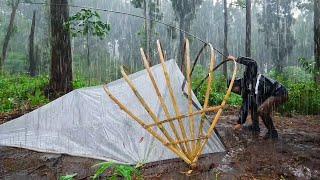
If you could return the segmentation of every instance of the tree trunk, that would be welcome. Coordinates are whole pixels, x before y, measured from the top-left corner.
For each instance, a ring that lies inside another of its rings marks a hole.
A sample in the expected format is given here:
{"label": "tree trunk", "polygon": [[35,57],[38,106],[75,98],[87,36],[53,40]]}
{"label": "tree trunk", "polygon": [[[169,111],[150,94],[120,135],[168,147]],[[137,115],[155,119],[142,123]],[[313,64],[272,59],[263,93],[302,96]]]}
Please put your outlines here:
{"label": "tree trunk", "polygon": [[148,25],[149,24],[148,21],[148,5],[147,0],[145,0],[143,1],[144,7],[143,6],[144,10],[144,14],[145,20],[144,24],[145,32],[145,50],[146,56],[149,62],[150,66],[152,65],[150,59],[149,60],[150,54],[150,37]]}
{"label": "tree trunk", "polygon": [[320,84],[320,1],[316,0],[314,0],[314,48],[315,66],[315,82],[319,84]]}
{"label": "tree trunk", "polygon": [[[183,51],[185,35],[184,32],[180,31],[179,34],[180,34],[179,37],[179,43],[178,56],[177,54],[178,62],[177,60],[179,67],[180,65],[180,68],[183,73],[185,72],[184,70]],[[185,30],[185,22],[184,15],[180,15],[179,22],[179,27],[181,30]]]}
{"label": "tree trunk", "polygon": [[277,45],[276,50],[277,48],[277,53],[276,66],[275,71],[276,69],[276,73],[280,73],[282,72],[281,61],[280,53],[281,53],[280,49],[281,43],[280,45],[281,37],[281,31],[280,33],[281,27],[280,29],[281,25],[280,8],[280,0],[277,0],[276,9],[277,7],[277,21],[276,25],[277,41]]}
{"label": "tree trunk", "polygon": [[149,39],[148,44],[149,42],[148,46],[149,60],[151,64],[152,65],[156,63],[154,62],[152,62],[153,56],[152,51],[152,47],[153,49],[152,45],[153,39],[152,41],[153,22],[151,20],[153,11],[152,13],[152,9],[151,6],[153,2],[150,0],[149,0],[148,9],[148,35]]}
{"label": "tree trunk", "polygon": [[251,57],[251,0],[246,0],[246,34],[245,49],[245,53],[246,57]]}
{"label": "tree trunk", "polygon": [[[228,55],[228,53],[229,55],[227,46],[228,38],[228,13],[227,4],[227,0],[224,0],[224,55]],[[223,73],[226,79],[228,77],[227,64],[228,63],[224,63],[223,66]],[[226,57],[224,57],[224,60],[226,60]]]}
{"label": "tree trunk", "polygon": [[89,70],[90,66],[90,50],[89,45],[90,47],[89,42],[90,44],[89,39],[89,34],[88,32],[86,36],[87,50],[87,65]]}
{"label": "tree trunk", "polygon": [[10,39],[13,32],[14,24],[15,17],[17,9],[18,9],[19,1],[19,0],[15,1],[12,1],[12,5],[11,3],[12,9],[10,19],[9,26],[8,24],[7,32],[4,39],[3,43],[2,54],[0,61],[0,71],[2,71],[3,66],[7,56],[7,50]]}
{"label": "tree trunk", "polygon": [[60,95],[68,92],[72,90],[72,63],[70,34],[64,27],[64,22],[66,22],[69,16],[69,9],[67,0],[51,0],[50,8],[51,20],[51,62],[50,85],[50,90],[52,90],[55,95]]}
{"label": "tree trunk", "polygon": [[32,22],[29,38],[29,70],[30,76],[34,77],[35,75],[36,77],[36,63],[37,65],[36,59],[34,53],[34,38],[35,26],[35,22],[36,12],[34,9],[33,14]]}

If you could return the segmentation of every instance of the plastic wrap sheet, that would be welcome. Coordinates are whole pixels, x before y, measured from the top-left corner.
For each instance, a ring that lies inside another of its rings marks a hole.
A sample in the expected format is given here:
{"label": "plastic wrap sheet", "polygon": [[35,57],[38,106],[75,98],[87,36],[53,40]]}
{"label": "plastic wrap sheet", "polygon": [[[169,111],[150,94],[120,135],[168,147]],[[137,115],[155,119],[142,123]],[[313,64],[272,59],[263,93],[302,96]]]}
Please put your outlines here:
{"label": "plastic wrap sheet", "polygon": [[[152,136],[144,129],[140,125],[134,121],[109,98],[104,91],[102,86],[96,86],[87,88],[77,89],[55,100],[48,104],[18,118],[0,125],[0,145],[4,146],[19,147],[42,152],[61,153],[77,156],[87,157],[127,164],[145,163],[174,158],[176,157],[173,153]],[[139,117],[149,123],[154,123],[127,84],[122,78],[107,85],[111,92],[124,104]],[[146,70],[142,70],[129,76],[132,80],[143,97],[161,120],[166,119]],[[171,60],[166,62],[171,77],[174,93],[178,101],[178,104],[182,113],[188,113],[188,100],[183,94],[181,88],[184,78],[175,61]],[[175,115],[163,73],[162,66],[159,64],[152,67],[152,71],[155,77],[160,90],[170,111],[172,117]],[[205,148],[204,153],[224,152],[224,147],[217,135],[213,134]],[[168,124],[164,125],[171,135],[173,134]],[[199,115],[196,118],[196,129],[198,129]],[[184,121],[188,134],[188,121]],[[200,107],[200,105],[193,94],[193,99]],[[210,126],[206,123],[206,129]],[[178,123],[174,122],[177,128]]]}

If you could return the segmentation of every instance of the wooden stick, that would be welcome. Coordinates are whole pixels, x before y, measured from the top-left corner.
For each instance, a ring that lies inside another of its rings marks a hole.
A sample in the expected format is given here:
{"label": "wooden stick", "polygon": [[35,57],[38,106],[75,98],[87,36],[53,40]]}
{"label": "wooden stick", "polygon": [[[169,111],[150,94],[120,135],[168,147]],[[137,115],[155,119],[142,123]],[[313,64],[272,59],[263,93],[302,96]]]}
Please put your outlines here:
{"label": "wooden stick", "polygon": [[209,137],[203,136],[193,139],[184,140],[178,141],[171,143],[167,143],[166,145],[178,144],[187,142],[191,141],[195,141],[208,138]]}
{"label": "wooden stick", "polygon": [[[142,48],[140,48],[141,55],[144,63],[144,65],[148,73],[150,79],[156,92],[158,99],[163,110],[167,119],[171,118],[170,115],[169,111],[167,107],[159,89],[156,82],[154,77],[152,73],[146,57],[144,52]],[[173,122],[171,120],[169,124],[175,136],[178,141],[181,141],[180,137]],[[180,145],[180,147],[184,153],[188,156],[185,149],[184,145]],[[159,122],[155,124],[159,127],[162,123]]]}
{"label": "wooden stick", "polygon": [[[236,77],[237,67],[236,61],[234,61],[234,68],[233,75],[231,81],[231,82],[228,89],[223,101],[221,104],[222,108],[226,103],[227,101],[230,96],[232,87],[233,87],[234,81]],[[221,107],[217,113],[212,122],[207,134],[207,137],[211,137],[211,136],[216,125],[220,117],[223,110]],[[198,149],[196,155],[195,154],[193,161],[192,159],[192,164],[196,163],[200,155],[201,155],[205,145],[207,144],[209,138],[207,139],[204,140],[204,141]]]}
{"label": "wooden stick", "polygon": [[[169,92],[171,99],[176,115],[177,116],[181,116],[181,113],[177,104],[177,102],[174,94],[171,85],[169,74],[165,63],[164,60],[163,52],[159,40],[157,40],[157,44],[159,56],[160,56],[160,60],[163,70],[166,81],[167,86],[169,90]],[[184,140],[188,139],[187,138],[186,132],[184,126],[184,125],[180,118],[178,118],[178,121],[181,132]],[[187,142],[185,143],[187,150],[188,154],[191,154],[191,151],[188,143]]]}
{"label": "wooden stick", "polygon": [[[211,84],[214,77],[213,68],[214,68],[216,59],[215,54],[213,48],[211,44],[209,44],[210,50],[210,58],[209,75],[208,80],[206,93],[205,95],[205,99],[203,107],[203,109],[206,109],[207,106],[209,101],[209,98],[211,90]],[[205,113],[202,113],[201,118],[200,124],[199,127],[199,132],[198,136],[201,136],[203,132],[204,120]],[[197,143],[197,147],[199,147],[201,142],[201,140],[198,140]],[[196,153],[196,152],[197,151],[193,152]],[[194,155],[196,155],[195,153]]]}
{"label": "wooden stick", "polygon": [[[138,99],[141,104],[145,109],[151,117],[155,123],[159,122],[159,120],[155,113],[153,111],[148,104],[143,98],[137,90],[135,86],[123,69],[121,65],[121,74],[122,74],[124,79],[128,84],[132,90],[135,95]],[[174,141],[170,135],[161,123],[158,127],[168,140],[169,142],[173,142]]]}
{"label": "wooden stick", "polygon": [[157,123],[153,123],[153,124],[146,125],[146,128],[151,128],[149,127],[157,126],[157,124],[161,124],[176,120],[177,119],[182,119],[182,120],[187,117],[193,116],[199,114],[201,114],[207,112],[216,112],[221,108],[220,104],[219,106],[210,107],[205,109],[199,110],[201,111],[196,111],[191,114],[183,115],[178,116],[166,119]]}
{"label": "wooden stick", "polygon": [[[136,116],[129,110],[115,97],[112,94],[106,86],[103,86],[104,90],[111,99],[118,105],[120,109],[126,112],[131,118],[137,122],[151,134],[163,144],[166,145],[167,142],[164,139],[151,129],[150,128],[148,129],[145,128],[146,125],[144,123],[140,118]],[[177,155],[182,159],[188,164],[191,164],[191,161],[187,158],[185,154],[176,149],[174,145],[171,145],[167,146],[171,151]]]}
{"label": "wooden stick", "polygon": [[[185,58],[184,58],[186,62],[185,61],[186,67],[186,72],[188,87],[188,106],[189,114],[192,114],[193,112],[192,94],[192,90],[191,88],[192,84],[191,77],[191,73],[190,52],[189,43],[188,39],[185,39]],[[190,119],[189,126],[190,131],[191,135],[191,139],[195,139],[195,127],[194,129],[195,124],[194,116],[190,116],[189,119]],[[194,141],[192,141],[192,151],[194,151],[196,147],[194,146],[196,145]]]}

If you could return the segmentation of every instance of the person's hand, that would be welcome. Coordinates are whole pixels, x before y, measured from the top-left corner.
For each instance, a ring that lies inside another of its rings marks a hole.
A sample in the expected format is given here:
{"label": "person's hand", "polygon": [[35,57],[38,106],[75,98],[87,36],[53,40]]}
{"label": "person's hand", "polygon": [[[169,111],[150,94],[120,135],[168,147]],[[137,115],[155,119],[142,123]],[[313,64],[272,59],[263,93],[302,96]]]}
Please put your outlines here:
{"label": "person's hand", "polygon": [[244,127],[240,124],[237,124],[232,128],[235,130],[240,130]]}
{"label": "person's hand", "polygon": [[236,61],[236,58],[233,56],[229,55],[227,58],[227,59]]}

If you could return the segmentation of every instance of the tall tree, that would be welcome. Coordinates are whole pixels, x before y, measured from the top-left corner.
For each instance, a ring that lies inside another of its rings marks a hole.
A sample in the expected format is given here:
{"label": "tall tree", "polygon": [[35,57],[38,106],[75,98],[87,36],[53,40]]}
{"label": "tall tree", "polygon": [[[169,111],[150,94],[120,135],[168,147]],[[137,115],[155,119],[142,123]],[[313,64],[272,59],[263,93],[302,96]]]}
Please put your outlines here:
{"label": "tall tree", "polygon": [[[203,0],[171,0],[172,2],[172,6],[175,13],[176,19],[178,20],[179,24],[179,28],[187,32],[191,31],[190,30],[192,20],[195,18],[195,15],[197,7],[201,5],[202,1]],[[184,32],[180,31],[179,44],[179,53],[177,57],[178,57],[178,64],[181,68],[183,66],[182,55],[184,40],[186,38],[186,34]]]}
{"label": "tall tree", "polygon": [[251,0],[246,0],[246,34],[245,49],[245,53],[247,57],[250,57],[251,55]]}
{"label": "tall tree", "polygon": [[319,85],[320,83],[320,1],[318,0],[314,0],[314,49],[315,67],[315,80]]}
{"label": "tall tree", "polygon": [[0,71],[2,70],[4,62],[5,62],[7,55],[7,50],[9,43],[11,37],[14,29],[14,22],[19,3],[20,3],[20,0],[9,0],[7,4],[11,6],[11,10],[10,21],[7,30],[4,40],[2,50],[2,54],[0,60]]}
{"label": "tall tree", "polygon": [[50,6],[51,32],[51,62],[50,85],[50,90],[56,95],[64,94],[72,90],[72,63],[71,48],[70,35],[68,31],[64,26],[64,23],[68,20],[69,14],[68,0],[51,0]]}
{"label": "tall tree", "polygon": [[264,0],[264,10],[259,18],[259,22],[263,27],[259,30],[265,33],[265,42],[266,46],[271,52],[271,58],[273,61],[274,66],[277,73],[282,73],[284,65],[288,62],[288,58],[292,51],[294,43],[294,38],[291,28],[294,22],[293,19],[292,9],[293,7],[293,0]]}
{"label": "tall tree", "polygon": [[[229,55],[227,46],[228,40],[228,15],[227,0],[224,0],[224,49],[223,51],[224,55],[228,55],[228,53]],[[224,63],[223,66],[223,73],[226,79],[228,77],[227,64],[228,63]],[[224,60],[226,60],[226,57],[224,57]]]}
{"label": "tall tree", "polygon": [[154,45],[155,39],[154,41],[153,36],[155,33],[155,22],[151,20],[161,20],[162,18],[162,14],[160,11],[160,1],[158,0],[131,0],[131,4],[136,8],[140,8],[143,9],[144,23],[144,29],[142,34],[141,32],[138,34],[142,35],[143,42],[142,45],[145,49],[146,55],[149,60],[150,64],[153,64],[157,62],[150,62],[153,58],[153,52],[152,50]]}
{"label": "tall tree", "polygon": [[29,72],[31,77],[32,75],[32,77],[36,75],[36,60],[34,48],[34,40],[35,28],[35,24],[36,12],[34,9],[33,13],[32,22],[29,38]]}

